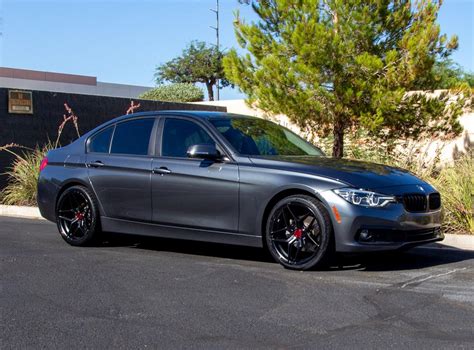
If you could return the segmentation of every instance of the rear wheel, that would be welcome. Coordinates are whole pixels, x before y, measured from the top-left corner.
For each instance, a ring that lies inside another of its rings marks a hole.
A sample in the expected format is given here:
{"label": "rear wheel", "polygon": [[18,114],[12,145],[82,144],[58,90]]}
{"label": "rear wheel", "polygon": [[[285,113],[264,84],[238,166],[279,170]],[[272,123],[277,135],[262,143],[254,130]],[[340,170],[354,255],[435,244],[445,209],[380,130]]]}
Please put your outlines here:
{"label": "rear wheel", "polygon": [[87,188],[80,186],[74,186],[65,190],[61,195],[57,203],[56,212],[56,217],[58,229],[63,239],[68,243],[75,246],[83,246],[92,243],[93,240],[96,239],[100,231],[98,208],[93,194]]}
{"label": "rear wheel", "polygon": [[308,270],[322,265],[327,259],[332,249],[332,228],[329,216],[324,206],[316,199],[310,196],[304,195],[294,195],[285,198],[278,202],[272,210],[269,215],[266,227],[265,237],[267,246],[273,258],[287,268],[298,270]]}

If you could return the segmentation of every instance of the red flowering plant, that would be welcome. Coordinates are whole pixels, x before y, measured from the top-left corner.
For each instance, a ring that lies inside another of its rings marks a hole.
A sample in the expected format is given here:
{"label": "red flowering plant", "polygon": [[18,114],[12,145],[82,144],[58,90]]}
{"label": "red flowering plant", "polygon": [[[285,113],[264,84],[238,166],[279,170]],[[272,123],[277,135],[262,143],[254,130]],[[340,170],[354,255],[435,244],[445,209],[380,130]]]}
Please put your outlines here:
{"label": "red flowering plant", "polygon": [[66,102],[64,105],[66,112],[63,116],[63,119],[58,127],[57,136],[54,142],[50,140],[44,145],[38,145],[34,148],[27,147],[16,143],[10,143],[0,147],[0,151],[4,151],[10,153],[14,158],[12,164],[3,175],[7,175],[8,179],[7,185],[0,194],[0,199],[1,203],[9,205],[22,205],[31,206],[36,205],[37,184],[39,175],[39,168],[42,160],[48,151],[55,148],[60,147],[60,140],[65,126],[69,123],[73,124],[78,137],[80,137],[78,122],[78,118],[70,106]]}
{"label": "red flowering plant", "polygon": [[132,114],[134,113],[136,109],[140,108],[140,103],[136,104],[135,104],[133,100],[132,100],[130,105],[126,112],[126,115]]}

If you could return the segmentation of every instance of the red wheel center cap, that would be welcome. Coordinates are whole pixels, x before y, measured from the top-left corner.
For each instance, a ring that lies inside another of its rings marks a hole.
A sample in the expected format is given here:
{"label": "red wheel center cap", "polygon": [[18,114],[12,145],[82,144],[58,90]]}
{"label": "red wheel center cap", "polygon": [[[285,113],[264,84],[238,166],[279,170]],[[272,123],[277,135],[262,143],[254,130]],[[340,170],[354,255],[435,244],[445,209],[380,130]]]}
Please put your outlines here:
{"label": "red wheel center cap", "polygon": [[84,218],[84,214],[82,213],[77,213],[76,215],[76,219],[79,220],[83,220]]}
{"label": "red wheel center cap", "polygon": [[301,229],[296,229],[293,234],[295,237],[295,238],[299,239],[301,238],[303,234],[303,230]]}

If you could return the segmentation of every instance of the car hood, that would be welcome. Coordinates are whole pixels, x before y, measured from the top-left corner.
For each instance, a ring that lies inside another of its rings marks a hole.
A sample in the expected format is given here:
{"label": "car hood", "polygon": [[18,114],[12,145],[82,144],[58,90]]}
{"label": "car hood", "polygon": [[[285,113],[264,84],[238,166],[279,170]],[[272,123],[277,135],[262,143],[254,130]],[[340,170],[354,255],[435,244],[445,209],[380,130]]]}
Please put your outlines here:
{"label": "car hood", "polygon": [[290,171],[307,173],[330,178],[343,182],[353,187],[374,190],[385,188],[391,188],[393,189],[385,192],[398,192],[396,188],[404,187],[421,186],[426,191],[432,190],[431,186],[406,170],[399,168],[374,163],[352,160],[313,156],[260,156],[250,158],[255,165]]}

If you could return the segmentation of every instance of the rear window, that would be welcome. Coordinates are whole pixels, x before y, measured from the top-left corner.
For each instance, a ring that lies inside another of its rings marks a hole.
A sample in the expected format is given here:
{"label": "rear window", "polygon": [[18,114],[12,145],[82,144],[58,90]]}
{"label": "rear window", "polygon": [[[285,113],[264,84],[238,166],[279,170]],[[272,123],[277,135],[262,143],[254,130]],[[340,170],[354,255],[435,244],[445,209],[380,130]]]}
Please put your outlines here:
{"label": "rear window", "polygon": [[87,147],[88,152],[101,153],[109,153],[110,143],[113,131],[114,126],[111,126],[100,132],[94,135],[90,140],[88,144],[88,149]]}
{"label": "rear window", "polygon": [[139,119],[120,123],[116,125],[112,142],[111,153],[116,154],[143,155],[148,155],[149,142],[155,119],[153,118],[149,118],[147,119]]}

